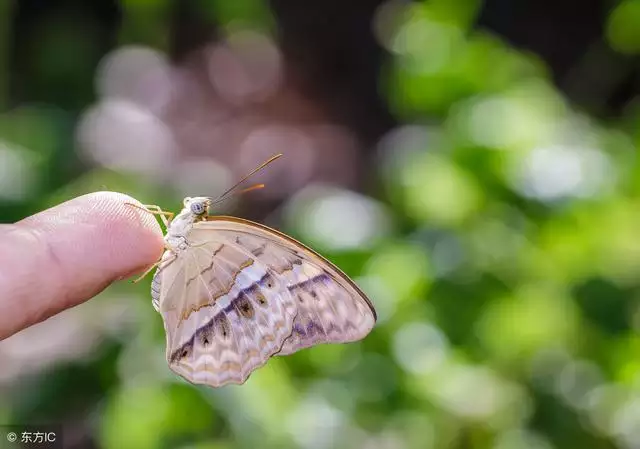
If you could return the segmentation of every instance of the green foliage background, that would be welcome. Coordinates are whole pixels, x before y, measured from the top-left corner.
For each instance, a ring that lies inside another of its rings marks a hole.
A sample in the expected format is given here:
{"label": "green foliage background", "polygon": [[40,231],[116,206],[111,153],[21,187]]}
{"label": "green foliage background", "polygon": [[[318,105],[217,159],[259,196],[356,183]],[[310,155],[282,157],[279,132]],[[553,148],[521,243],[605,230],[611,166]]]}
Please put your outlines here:
{"label": "green foliage background", "polygon": [[[603,123],[569,105],[552,83],[543,61],[473,27],[480,3],[474,0],[432,0],[414,4],[396,16],[393,24],[372,24],[391,56],[378,78],[388,106],[401,125],[380,142],[373,177],[380,180],[366,192],[393,223],[381,239],[361,250],[337,252],[304,231],[304,210],[298,209],[279,227],[310,243],[341,266],[369,292],[380,313],[380,325],[360,344],[316,348],[272,360],[243,386],[215,390],[193,387],[170,375],[164,363],[162,323],[149,304],[148,285],[116,284],[92,302],[106,304],[124,297],[136,312],[132,324],[110,334],[88,354],[61,360],[0,386],[0,423],[63,422],[70,447],[98,447],[109,449],[194,448],[352,448],[595,449],[640,447],[640,282],[640,221],[637,110],[631,107],[620,120]],[[66,199],[104,186],[167,204],[175,198],[158,196],[155,186],[125,174],[75,165],[74,127],[79,113],[95,93],[86,78],[102,55],[96,53],[90,25],[45,23],[33,49],[36,78],[26,83],[51,101],[46,104],[25,103],[0,113],[0,145],[4,158],[16,156],[33,181],[19,187],[19,195],[2,194],[0,217],[8,223]],[[167,2],[125,1],[120,43],[141,43],[161,49],[167,44],[161,21]],[[272,33],[275,25],[267,7],[257,0],[203,2],[203,12],[219,23],[238,25]],[[640,50],[640,1],[626,0],[615,6],[606,27],[607,46],[631,56]],[[0,100],[9,103],[7,76],[12,67],[0,66]],[[8,36],[11,2],[0,3],[0,30]],[[0,37],[0,65],[7,61],[8,42]],[[74,89],[62,92],[57,89],[61,78]]]}

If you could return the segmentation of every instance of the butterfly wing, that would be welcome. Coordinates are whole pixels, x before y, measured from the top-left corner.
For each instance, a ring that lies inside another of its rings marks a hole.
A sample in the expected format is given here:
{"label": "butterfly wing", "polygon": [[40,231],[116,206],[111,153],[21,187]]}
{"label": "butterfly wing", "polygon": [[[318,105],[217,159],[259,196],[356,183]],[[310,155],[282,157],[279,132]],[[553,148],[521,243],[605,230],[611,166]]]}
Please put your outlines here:
{"label": "butterfly wing", "polygon": [[316,253],[283,234],[262,225],[233,217],[209,217],[208,221],[195,223],[188,236],[191,247],[160,272],[158,308],[163,317],[167,336],[167,359],[172,370],[193,382],[219,386],[229,383],[243,383],[254,370],[263,365],[274,354],[284,355],[320,343],[341,343],[359,340],[368,334],[375,322],[375,311],[365,295],[337,268]]}
{"label": "butterfly wing", "polygon": [[246,253],[253,255],[261,266],[274,275],[282,279],[286,289],[283,295],[293,297],[295,308],[291,334],[284,343],[278,354],[286,355],[320,343],[345,343],[360,340],[370,332],[376,321],[375,309],[367,297],[341,270],[312,250],[288,236],[270,228],[244,219],[222,216],[212,216],[205,222],[198,223],[192,232],[197,233],[201,229],[211,229],[245,249]]}
{"label": "butterfly wing", "polygon": [[204,239],[192,242],[194,246],[180,253],[176,259],[160,269],[155,277],[160,291],[157,310],[162,314],[166,336],[166,356],[170,369],[193,383],[207,384],[216,387],[230,383],[243,384],[252,371],[263,365],[275,353],[280,350],[284,341],[291,333],[295,307],[292,296],[286,293],[282,279],[270,276],[265,268],[243,250],[210,230],[195,237]]}

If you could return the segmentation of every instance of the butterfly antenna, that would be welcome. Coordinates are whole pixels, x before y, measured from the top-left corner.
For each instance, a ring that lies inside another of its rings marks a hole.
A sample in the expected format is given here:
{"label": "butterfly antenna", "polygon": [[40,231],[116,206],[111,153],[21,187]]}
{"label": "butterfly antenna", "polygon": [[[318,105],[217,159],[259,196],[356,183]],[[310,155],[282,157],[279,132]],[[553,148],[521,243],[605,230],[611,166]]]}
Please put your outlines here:
{"label": "butterfly antenna", "polygon": [[231,197],[240,195],[254,190],[258,190],[264,188],[266,184],[257,184],[250,187],[241,190],[226,194],[227,195],[223,197],[219,197],[219,198],[212,201],[212,204],[216,204],[221,202]]}
{"label": "butterfly antenna", "polygon": [[[222,201],[227,198],[230,193],[232,192],[240,185],[253,175],[264,168],[268,165],[282,156],[284,155],[280,153],[273,156],[256,168],[227,190],[216,199],[212,200],[216,203]],[[242,190],[235,194],[240,194],[259,189],[264,188],[264,184],[258,184]]]}

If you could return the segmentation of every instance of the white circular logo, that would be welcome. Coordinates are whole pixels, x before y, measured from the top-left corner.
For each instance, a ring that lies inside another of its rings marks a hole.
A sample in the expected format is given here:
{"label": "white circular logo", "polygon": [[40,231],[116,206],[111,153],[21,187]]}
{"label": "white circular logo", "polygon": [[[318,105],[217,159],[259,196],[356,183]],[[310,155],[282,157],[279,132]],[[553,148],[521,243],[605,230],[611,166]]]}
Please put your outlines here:
{"label": "white circular logo", "polygon": [[9,432],[7,435],[7,439],[9,442],[13,442],[17,441],[17,434],[13,432]]}

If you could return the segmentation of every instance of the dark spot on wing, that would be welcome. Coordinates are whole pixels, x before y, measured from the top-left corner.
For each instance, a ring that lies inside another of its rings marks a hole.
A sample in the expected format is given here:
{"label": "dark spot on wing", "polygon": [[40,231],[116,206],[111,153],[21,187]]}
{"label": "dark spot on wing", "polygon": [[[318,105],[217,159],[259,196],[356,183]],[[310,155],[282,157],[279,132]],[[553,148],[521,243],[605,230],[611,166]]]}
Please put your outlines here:
{"label": "dark spot on wing", "polygon": [[263,306],[267,305],[267,300],[265,296],[261,293],[259,292],[255,294],[255,298],[261,306]]}
{"label": "dark spot on wing", "polygon": [[267,272],[258,282],[258,286],[265,287],[269,289],[274,288],[276,284],[275,280],[272,274]]}
{"label": "dark spot on wing", "polygon": [[266,306],[268,302],[266,297],[262,292],[262,290],[258,284],[259,283],[252,283],[250,286],[242,290],[240,294],[245,293],[248,297],[252,298],[257,301],[260,306]]}
{"label": "dark spot on wing", "polygon": [[176,350],[173,353],[170,358],[170,363],[175,363],[189,357],[192,354],[194,342],[194,337],[193,337]]}
{"label": "dark spot on wing", "polygon": [[248,319],[254,318],[255,312],[251,303],[248,296],[244,292],[240,292],[240,294],[231,302],[235,307],[239,315],[240,315]]}
{"label": "dark spot on wing", "polygon": [[213,322],[211,321],[200,328],[196,332],[196,337],[201,344],[205,347],[212,343],[214,333]]}
{"label": "dark spot on wing", "polygon": [[231,327],[225,313],[220,313],[215,316],[213,320],[213,324],[219,333],[223,338],[228,339],[231,333]]}

